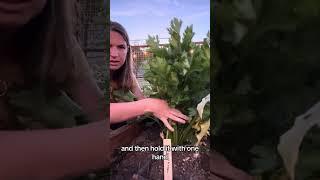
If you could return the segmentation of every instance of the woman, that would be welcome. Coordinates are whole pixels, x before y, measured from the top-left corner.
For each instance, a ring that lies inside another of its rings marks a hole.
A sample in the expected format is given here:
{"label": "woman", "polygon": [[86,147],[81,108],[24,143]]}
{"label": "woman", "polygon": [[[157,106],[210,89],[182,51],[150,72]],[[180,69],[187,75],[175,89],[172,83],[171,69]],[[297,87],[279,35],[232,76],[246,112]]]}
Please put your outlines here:
{"label": "woman", "polygon": [[[133,72],[133,61],[131,55],[131,50],[129,44],[129,38],[127,33],[123,26],[116,22],[111,22],[110,33],[110,69],[111,87],[111,91],[121,89],[125,91],[131,91],[135,97],[139,100],[146,98],[143,94],[136,77]],[[121,47],[116,47],[117,45],[121,45]],[[111,98],[112,100],[112,93]]]}
{"label": "woman", "polygon": [[[61,177],[77,175],[108,166],[109,158],[108,137],[109,122],[107,118],[107,108],[103,96],[92,77],[84,56],[73,34],[72,23],[72,1],[58,0],[24,0],[18,1],[0,0],[0,129],[0,179],[56,179]],[[57,101],[65,103],[69,105],[70,112],[81,109],[91,123],[75,127],[76,123],[54,125],[45,118],[60,121],[59,117],[53,117],[57,114],[65,114],[60,117],[71,120],[76,120],[68,111],[64,111]],[[71,97],[77,105],[70,103],[66,97]],[[40,130],[33,130],[36,128],[43,128]]]}
{"label": "woman", "polygon": [[[0,0],[0,148],[0,179],[56,179],[61,177],[74,176],[107,166],[110,161],[109,136],[108,137],[109,123],[107,109],[102,93],[97,86],[82,52],[73,34],[72,23],[72,13],[73,1],[57,0],[24,0],[18,1]],[[121,116],[114,116],[115,120],[123,120]],[[113,113],[124,109],[112,110]],[[67,121],[61,121],[61,117]],[[92,122],[87,124],[87,120]],[[80,126],[74,125],[85,124]]]}
{"label": "woman", "polygon": [[[185,123],[188,117],[184,115],[179,111],[175,109],[169,107],[165,101],[158,99],[149,98],[145,98],[143,94],[136,78],[132,70],[133,68],[132,63],[131,52],[131,48],[129,42],[129,38],[127,33],[124,27],[120,24],[116,22],[111,22],[110,29],[110,66],[111,87],[111,91],[121,89],[127,91],[131,91],[137,97],[138,101],[121,103],[110,103],[110,117],[111,123],[118,123],[128,119],[132,117],[135,117],[143,114],[149,112],[153,113],[153,115],[160,119],[164,124],[170,131],[174,131],[174,130],[168,121],[169,118],[177,122],[181,123]],[[111,95],[110,95],[112,100],[112,93]]]}

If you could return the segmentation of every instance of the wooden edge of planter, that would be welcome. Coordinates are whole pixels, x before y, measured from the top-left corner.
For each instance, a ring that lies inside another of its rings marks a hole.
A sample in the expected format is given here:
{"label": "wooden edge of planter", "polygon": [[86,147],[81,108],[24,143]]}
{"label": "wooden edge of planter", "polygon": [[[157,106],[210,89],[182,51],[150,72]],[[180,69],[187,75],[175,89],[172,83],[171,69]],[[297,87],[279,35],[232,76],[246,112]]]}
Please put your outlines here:
{"label": "wooden edge of planter", "polygon": [[136,123],[130,124],[125,125],[115,130],[112,130],[110,134],[111,145],[112,151],[112,155],[115,151],[116,150],[120,148],[120,147],[129,145],[132,141],[134,139],[143,131],[144,127],[143,123],[141,121],[140,123]]}
{"label": "wooden edge of planter", "polygon": [[222,179],[228,179],[247,180],[254,180],[254,177],[239,169],[234,166],[220,153],[214,150],[210,150],[212,151],[208,154],[209,156],[209,165],[210,171],[213,175]]}

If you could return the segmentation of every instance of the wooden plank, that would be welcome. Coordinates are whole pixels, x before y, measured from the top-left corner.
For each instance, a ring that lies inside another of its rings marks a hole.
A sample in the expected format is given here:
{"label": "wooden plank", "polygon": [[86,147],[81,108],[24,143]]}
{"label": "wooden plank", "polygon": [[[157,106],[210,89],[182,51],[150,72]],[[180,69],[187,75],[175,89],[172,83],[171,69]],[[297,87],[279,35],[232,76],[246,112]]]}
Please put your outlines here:
{"label": "wooden plank", "polygon": [[167,152],[166,147],[164,151],[165,152],[163,152],[166,158],[164,161],[164,180],[171,180],[173,179],[173,175],[172,164],[173,164],[172,159],[171,142],[171,139],[163,139],[163,147],[165,147],[169,146],[170,148]]}
{"label": "wooden plank", "polygon": [[123,146],[128,146],[132,141],[134,139],[138,136],[139,136],[142,131],[143,131],[144,127],[142,123],[136,123],[132,124],[128,124],[121,127],[115,130],[112,130],[110,134],[112,136],[110,136],[112,152],[113,152]]}
{"label": "wooden plank", "polygon": [[222,179],[239,180],[252,180],[255,178],[253,177],[241,170],[235,167],[221,154],[216,151],[212,150],[209,155],[209,163],[210,171],[213,175]]}

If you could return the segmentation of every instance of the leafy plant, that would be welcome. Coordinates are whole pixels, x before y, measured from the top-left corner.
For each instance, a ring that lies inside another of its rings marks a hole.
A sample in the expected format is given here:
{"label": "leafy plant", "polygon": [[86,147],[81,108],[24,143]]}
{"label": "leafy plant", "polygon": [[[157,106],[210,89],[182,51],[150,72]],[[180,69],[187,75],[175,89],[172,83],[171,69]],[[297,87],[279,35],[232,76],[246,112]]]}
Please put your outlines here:
{"label": "leafy plant", "polygon": [[17,122],[15,122],[17,128],[22,129],[30,129],[53,128],[65,128],[88,123],[88,118],[79,106],[62,91],[54,89],[47,90],[42,85],[36,85],[32,88],[28,89],[27,88],[18,90],[14,89],[8,93],[9,104],[15,113],[16,115]]}
{"label": "leafy plant", "polygon": [[[172,122],[175,131],[171,133],[167,130],[165,134],[167,138],[171,138],[173,144],[193,144],[197,142],[196,135],[202,131],[204,124],[209,125],[207,121],[209,118],[208,114],[201,119],[196,110],[196,106],[205,96],[209,94],[210,76],[210,56],[209,33],[202,46],[199,46],[192,42],[194,34],[192,25],[187,27],[181,37],[180,33],[182,21],[175,18],[170,22],[170,27],[167,29],[170,35],[169,44],[163,47],[160,47],[158,37],[149,36],[147,42],[149,46],[149,52],[154,55],[149,59],[147,64],[145,67],[145,72],[144,76],[145,80],[149,82],[148,93],[152,97],[163,99],[167,101],[170,106],[178,109],[189,116],[191,120],[189,124],[183,125],[178,125]],[[209,104],[204,112],[209,112]]]}
{"label": "leafy plant", "polygon": [[[215,115],[215,127],[213,131],[212,141],[216,150],[222,153],[236,166],[254,175],[258,175],[266,179],[271,179],[278,173],[283,174],[276,177],[288,176],[283,159],[288,162],[288,158],[292,158],[279,153],[277,148],[281,138],[294,124],[295,118],[305,112],[320,99],[319,91],[320,87],[320,72],[318,47],[320,42],[319,30],[320,4],[318,0],[308,0],[304,1],[294,0],[245,0],[241,1],[235,0],[228,1],[216,1],[212,3],[215,23],[214,50],[213,63],[219,66],[214,66],[212,77],[213,87],[215,91],[215,98],[213,111]],[[320,129],[316,128],[301,135],[297,130],[293,133],[303,139],[298,154],[296,167],[290,169],[290,177],[294,174],[296,179],[305,179],[319,177],[319,157],[314,154],[315,148],[319,148],[319,144],[316,140]],[[293,139],[288,138],[281,141],[288,146]],[[303,126],[302,122],[299,126]]]}

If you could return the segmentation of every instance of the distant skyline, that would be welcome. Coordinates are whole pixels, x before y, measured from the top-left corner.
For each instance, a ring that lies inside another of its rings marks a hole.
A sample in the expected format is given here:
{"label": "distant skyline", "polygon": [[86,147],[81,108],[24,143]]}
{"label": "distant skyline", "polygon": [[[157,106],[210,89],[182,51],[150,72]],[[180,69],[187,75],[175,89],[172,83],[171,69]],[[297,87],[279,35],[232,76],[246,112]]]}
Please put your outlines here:
{"label": "distant skyline", "polygon": [[167,29],[170,25],[170,21],[175,17],[182,20],[181,35],[186,27],[192,24],[195,35],[192,41],[202,41],[206,37],[207,33],[210,29],[210,0],[110,0],[110,17],[112,21],[116,21],[122,24],[128,32],[132,44],[144,44],[149,34],[153,36],[158,35],[161,43],[167,43],[167,39],[169,36]]}

